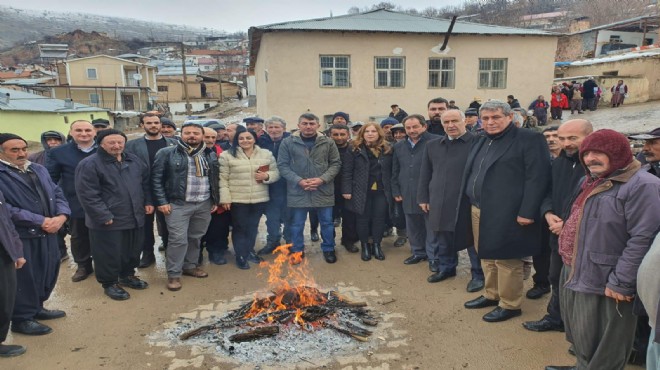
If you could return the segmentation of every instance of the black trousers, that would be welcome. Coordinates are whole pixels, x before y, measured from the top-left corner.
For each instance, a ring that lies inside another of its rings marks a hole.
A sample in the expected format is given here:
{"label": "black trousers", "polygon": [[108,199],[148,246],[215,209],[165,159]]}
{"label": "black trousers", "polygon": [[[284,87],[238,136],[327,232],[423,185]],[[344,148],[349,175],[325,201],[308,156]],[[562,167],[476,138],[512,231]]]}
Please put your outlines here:
{"label": "black trousers", "polygon": [[48,299],[56,284],[59,272],[60,264],[60,254],[58,246],[56,234],[48,234],[47,236],[27,239],[22,239],[24,257],[27,261],[23,268],[16,270],[17,284],[17,292],[12,317],[12,321],[17,322],[33,319],[36,314],[43,308],[43,303]]}
{"label": "black trousers", "polygon": [[236,256],[245,257],[254,250],[260,220],[266,209],[266,202],[261,203],[249,204],[232,203],[231,209],[233,225],[232,232],[232,242]]}
{"label": "black trousers", "polygon": [[[533,265],[536,273],[533,276],[534,285],[543,286],[545,287],[550,286],[549,278],[550,262],[551,249],[550,251],[550,236],[551,232],[549,231],[547,223],[543,221],[541,236],[541,250],[537,255],[533,256]],[[559,272],[557,274],[557,282],[558,280]]]}
{"label": "black trousers", "polygon": [[315,210],[311,210],[310,209],[309,214],[310,232],[318,232],[319,224],[319,219],[316,211]]}
{"label": "black trousers", "polygon": [[364,212],[357,215],[357,233],[361,243],[367,243],[371,234],[372,240],[375,243],[381,243],[386,224],[388,206],[384,191],[380,190],[369,190],[367,196]]}
{"label": "black trousers", "polygon": [[0,343],[4,342],[6,339],[10,325],[16,295],[17,287],[16,268],[15,270],[14,263],[4,249],[0,246],[0,326]]}
{"label": "black trousers", "polygon": [[165,248],[167,247],[168,243],[168,238],[169,232],[167,228],[165,217],[163,213],[159,212],[155,212],[156,216],[156,222],[157,226],[158,234],[161,238],[163,244]]}
{"label": "black trousers", "polygon": [[140,260],[140,253],[142,249],[144,234],[143,228],[136,228],[125,230],[98,230],[90,229],[89,231],[92,244],[92,252],[95,263],[95,272],[97,281],[105,287],[118,283],[118,279],[134,275]]}
{"label": "black trousers", "polygon": [[[558,246],[553,242],[550,249],[550,260],[548,278],[552,289],[550,299],[548,302],[546,319],[557,325],[562,324],[562,319],[560,305],[559,293],[561,288],[559,282],[563,265],[563,262],[558,252]],[[556,240],[556,237],[552,237]]]}
{"label": "black trousers", "polygon": [[89,229],[86,227],[84,218],[70,218],[71,236],[71,250],[74,260],[79,267],[83,267],[89,269],[92,267],[92,257],[90,244]]}
{"label": "black trousers", "polygon": [[220,214],[214,213],[211,218],[207,232],[202,238],[202,245],[205,245],[209,254],[214,254],[223,253],[228,250],[230,227],[232,221],[231,212],[227,211]]}

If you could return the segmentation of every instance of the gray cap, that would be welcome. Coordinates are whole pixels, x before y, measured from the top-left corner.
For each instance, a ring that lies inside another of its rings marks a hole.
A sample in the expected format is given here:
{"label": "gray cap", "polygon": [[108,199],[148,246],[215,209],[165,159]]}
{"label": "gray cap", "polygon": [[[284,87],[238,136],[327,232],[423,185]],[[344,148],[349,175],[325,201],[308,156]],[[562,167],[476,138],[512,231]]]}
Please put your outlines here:
{"label": "gray cap", "polygon": [[348,125],[349,128],[360,127],[364,125],[364,123],[360,121],[356,121],[354,122],[350,122]]}
{"label": "gray cap", "polygon": [[653,130],[648,133],[629,136],[628,137],[629,139],[636,140],[652,140],[660,138],[660,127]]}

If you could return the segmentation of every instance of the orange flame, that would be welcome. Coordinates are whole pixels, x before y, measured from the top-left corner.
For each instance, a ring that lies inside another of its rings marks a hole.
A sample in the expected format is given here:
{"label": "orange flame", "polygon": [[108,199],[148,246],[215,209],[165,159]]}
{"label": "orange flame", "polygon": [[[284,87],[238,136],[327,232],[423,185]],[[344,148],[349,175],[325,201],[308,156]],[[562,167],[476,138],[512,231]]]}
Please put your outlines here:
{"label": "orange flame", "polygon": [[[291,310],[296,310],[293,322],[302,326],[305,322],[302,316],[303,312],[301,308],[327,303],[327,297],[314,288],[316,285],[309,271],[306,259],[302,257],[302,252],[290,252],[291,244],[278,246],[272,253],[277,256],[273,262],[261,262],[260,267],[268,270],[268,285],[272,295],[261,298],[256,294],[249,311],[243,318],[251,318],[265,313],[269,315],[278,311]],[[270,315],[267,320],[271,322],[275,319]]]}

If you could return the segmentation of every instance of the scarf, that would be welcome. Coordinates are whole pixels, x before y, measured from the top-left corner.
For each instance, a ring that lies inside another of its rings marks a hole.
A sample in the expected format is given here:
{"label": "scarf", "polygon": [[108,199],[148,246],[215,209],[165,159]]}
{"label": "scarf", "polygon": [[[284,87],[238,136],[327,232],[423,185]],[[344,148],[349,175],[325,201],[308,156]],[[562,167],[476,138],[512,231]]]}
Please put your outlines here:
{"label": "scarf", "polygon": [[199,146],[195,148],[191,147],[180,139],[177,142],[179,147],[189,156],[193,158],[195,164],[196,170],[196,177],[203,177],[208,176],[209,165],[204,155],[206,146],[202,141]]}
{"label": "scarf", "polygon": [[569,266],[573,266],[573,257],[578,235],[579,221],[582,217],[584,206],[588,197],[593,191],[598,186],[604,182],[605,178],[588,178],[581,186],[581,191],[573,203],[571,210],[570,215],[564,224],[561,232],[559,236],[559,253],[561,256],[564,263]]}

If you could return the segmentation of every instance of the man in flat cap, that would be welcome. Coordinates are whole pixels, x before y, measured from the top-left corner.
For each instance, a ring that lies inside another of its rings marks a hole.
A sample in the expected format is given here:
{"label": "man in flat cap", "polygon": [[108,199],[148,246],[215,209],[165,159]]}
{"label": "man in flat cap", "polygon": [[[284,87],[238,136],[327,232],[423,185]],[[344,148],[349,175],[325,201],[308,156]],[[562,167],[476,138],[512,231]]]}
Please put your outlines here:
{"label": "man in flat cap", "polygon": [[0,191],[6,198],[6,204],[23,246],[23,256],[27,262],[23,268],[17,271],[17,294],[12,316],[12,331],[28,335],[43,335],[52,332],[51,328],[36,321],[62,318],[66,312],[58,310],[49,310],[44,307],[44,302],[48,299],[56,284],[60,263],[60,254],[58,246],[57,233],[66,221],[71,212],[60,186],[54,183],[44,166],[27,161],[27,142],[19,136],[12,134],[0,134]]}
{"label": "man in flat cap", "polygon": [[110,122],[106,119],[101,118],[97,119],[93,119],[92,124],[96,132],[109,129],[110,127]]}
{"label": "man in flat cap", "polygon": [[160,118],[161,126],[161,134],[166,138],[176,138],[177,128],[175,123],[171,120],[167,118],[163,117]]}
{"label": "man in flat cap", "polygon": [[660,178],[660,126],[648,133],[629,136],[629,139],[636,140],[644,140],[644,145],[641,153],[647,164],[646,168],[648,172]]}
{"label": "man in flat cap", "polygon": [[244,119],[243,120],[243,121],[246,125],[247,129],[250,130],[254,131],[257,136],[257,140],[258,139],[264,134],[264,119],[263,119],[259,117],[248,117]]}

